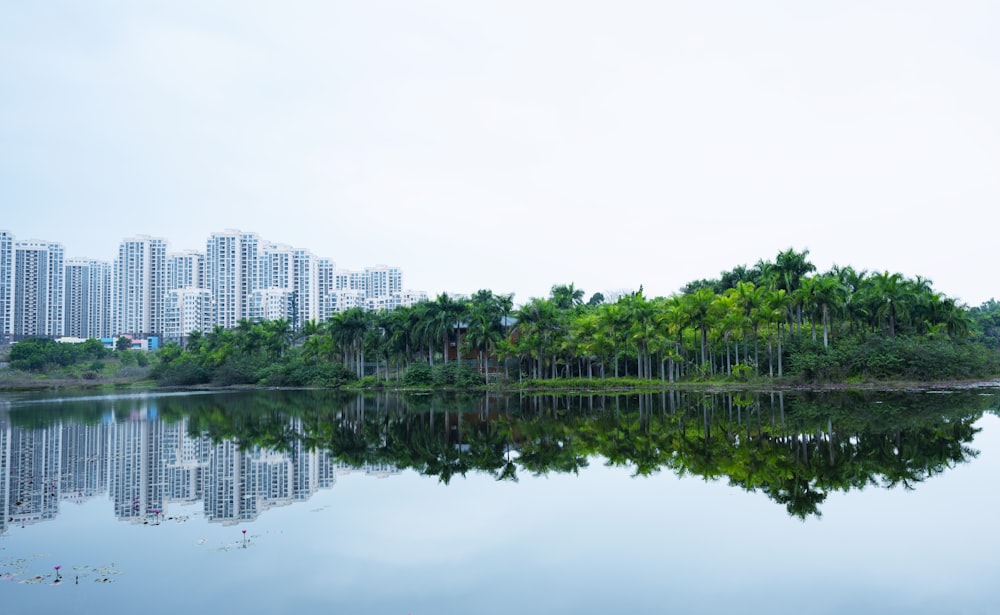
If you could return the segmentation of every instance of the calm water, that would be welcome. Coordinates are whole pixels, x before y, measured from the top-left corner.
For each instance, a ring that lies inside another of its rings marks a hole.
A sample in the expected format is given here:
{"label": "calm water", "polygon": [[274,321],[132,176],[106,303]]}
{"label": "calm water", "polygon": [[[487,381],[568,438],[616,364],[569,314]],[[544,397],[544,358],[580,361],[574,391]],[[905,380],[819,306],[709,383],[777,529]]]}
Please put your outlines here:
{"label": "calm water", "polygon": [[519,397],[345,396],[324,392],[270,392],[70,397],[7,395],[0,399],[0,605],[4,613],[326,612],[428,615],[446,613],[997,613],[1000,540],[995,528],[1000,470],[1000,397],[996,389],[908,394],[665,394],[613,397]]}

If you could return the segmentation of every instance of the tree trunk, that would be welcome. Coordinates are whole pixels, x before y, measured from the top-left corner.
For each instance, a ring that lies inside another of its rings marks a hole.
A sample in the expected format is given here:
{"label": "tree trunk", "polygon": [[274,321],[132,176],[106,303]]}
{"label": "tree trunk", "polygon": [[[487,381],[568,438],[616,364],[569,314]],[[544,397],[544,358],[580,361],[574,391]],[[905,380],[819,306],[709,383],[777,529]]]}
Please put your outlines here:
{"label": "tree trunk", "polygon": [[823,332],[823,337],[824,349],[828,348],[828,308],[824,303],[823,308],[822,316]]}
{"label": "tree trunk", "polygon": [[783,376],[783,368],[782,345],[782,341],[781,328],[779,324],[778,331],[778,376],[781,377]]}

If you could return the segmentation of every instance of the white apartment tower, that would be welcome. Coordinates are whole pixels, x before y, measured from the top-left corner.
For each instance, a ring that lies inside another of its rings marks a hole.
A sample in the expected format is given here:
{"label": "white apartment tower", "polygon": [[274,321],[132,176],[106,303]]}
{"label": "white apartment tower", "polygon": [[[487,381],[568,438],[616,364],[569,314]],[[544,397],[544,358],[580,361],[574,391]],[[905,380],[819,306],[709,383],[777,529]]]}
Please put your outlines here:
{"label": "white apartment tower", "polygon": [[14,242],[12,312],[11,334],[17,339],[34,336],[58,337],[63,335],[63,276],[64,254],[61,244],[35,240]]}
{"label": "white apartment tower", "polygon": [[111,336],[111,263],[87,259],[68,259],[65,266],[64,317],[63,335],[84,338],[105,338]]}
{"label": "white apartment tower", "polygon": [[114,285],[112,297],[113,335],[129,334],[138,337],[161,336],[163,332],[163,303],[166,286],[166,240],[141,235],[131,238],[127,238],[120,242],[118,256],[114,264]]}
{"label": "white apartment tower", "polygon": [[366,300],[364,290],[354,290],[342,289],[331,291],[324,297],[322,307],[323,311],[327,314],[327,320],[333,314],[337,312],[344,312],[349,309],[358,307],[362,308],[366,308]]}
{"label": "white apartment tower", "polygon": [[306,322],[318,319],[320,311],[319,298],[319,277],[318,260],[310,251],[303,249],[295,249],[294,254],[294,266],[293,289],[296,294],[296,315],[292,323],[294,328],[298,329]]}
{"label": "white apartment tower", "polygon": [[357,290],[366,291],[366,281],[364,272],[353,271],[344,269],[336,269],[334,273],[334,290]]}
{"label": "white apartment tower", "polygon": [[295,250],[290,246],[282,244],[265,244],[261,251],[261,283],[260,288],[270,289],[275,288],[292,290],[294,282],[295,266],[294,267]]}
{"label": "white apartment tower", "polygon": [[10,231],[0,230],[0,343],[8,340],[12,330],[13,317],[12,312],[13,306],[14,236]]}
{"label": "white apartment tower", "polygon": [[316,318],[319,322],[323,322],[329,319],[331,313],[327,311],[326,304],[328,294],[336,289],[336,264],[332,259],[326,258],[319,258],[317,261],[317,295],[318,313]]}
{"label": "white apartment tower", "polygon": [[210,291],[202,288],[187,287],[168,290],[165,296],[164,315],[164,336],[165,340],[175,341],[183,346],[187,344],[187,339],[193,331],[206,332],[212,328],[211,320],[212,308]]}
{"label": "white apartment tower", "polygon": [[[304,322],[317,319],[319,312],[319,275],[318,262],[315,256],[307,250],[294,248],[281,244],[266,244],[262,250],[261,290],[285,290],[291,293],[291,310],[286,318],[290,320],[293,328],[298,329]],[[261,297],[256,297],[255,304],[254,319],[260,319]]]}
{"label": "white apartment tower", "polygon": [[256,321],[263,321],[286,320],[294,324],[296,301],[296,294],[288,288],[268,288],[255,290],[251,294],[249,319]]}
{"label": "white apartment tower", "polygon": [[424,291],[405,290],[400,297],[400,302],[401,306],[412,307],[420,302],[424,302],[429,300],[428,294]]}
{"label": "white apartment tower", "polygon": [[364,272],[366,297],[370,299],[402,295],[402,273],[400,268],[383,265],[377,265],[373,267],[365,267]]}
{"label": "white apartment tower", "polygon": [[235,327],[240,320],[249,317],[250,298],[252,291],[261,287],[259,260],[261,240],[255,233],[245,233],[235,229],[211,234],[207,242],[205,276],[205,283],[212,295],[213,323],[228,329]]}
{"label": "white apartment tower", "polygon": [[205,255],[194,250],[187,250],[181,253],[168,254],[167,259],[167,277],[166,290],[185,288],[205,288],[204,276],[205,264]]}

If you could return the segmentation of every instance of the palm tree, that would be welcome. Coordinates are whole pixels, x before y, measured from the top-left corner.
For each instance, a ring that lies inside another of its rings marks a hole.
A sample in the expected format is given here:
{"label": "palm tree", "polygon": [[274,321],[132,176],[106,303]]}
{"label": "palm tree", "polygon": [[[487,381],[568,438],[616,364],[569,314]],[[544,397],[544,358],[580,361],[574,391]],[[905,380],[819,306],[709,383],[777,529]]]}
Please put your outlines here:
{"label": "palm tree", "polygon": [[555,361],[555,351],[551,344],[558,321],[558,313],[554,303],[546,299],[532,298],[515,313],[517,323],[514,330],[519,346],[527,350],[535,358],[534,377],[539,378],[543,372],[545,357],[552,356],[553,368]]}
{"label": "palm tree", "polygon": [[287,319],[284,318],[271,321],[265,321],[261,323],[264,337],[264,346],[268,348],[268,353],[272,359],[283,357],[287,348],[291,346],[293,333],[291,322]]}
{"label": "palm tree", "polygon": [[764,307],[766,288],[761,286],[757,286],[750,282],[739,282],[732,290],[732,295],[736,301],[737,306],[741,309],[744,323],[751,330],[754,344],[754,356],[755,366],[759,365],[758,356],[758,334],[762,316],[761,311]]}
{"label": "palm tree", "polygon": [[578,352],[586,363],[588,380],[593,378],[593,364],[595,359],[600,363],[603,378],[603,359],[611,350],[611,345],[608,337],[600,326],[597,310],[588,310],[577,315],[570,323],[570,337],[575,341]]}
{"label": "palm tree", "polygon": [[627,335],[636,344],[637,378],[652,378],[651,369],[651,360],[649,354],[649,345],[655,339],[657,331],[654,305],[645,299],[641,289],[635,293],[622,298],[620,302],[624,310],[623,316],[629,324]]}
{"label": "palm tree", "polygon": [[845,296],[843,306],[844,315],[852,332],[854,331],[857,323],[865,321],[869,319],[862,291],[867,283],[868,274],[867,270],[857,271],[850,266],[842,267],[834,265],[830,274],[836,277],[845,290]]}
{"label": "palm tree", "polygon": [[[453,300],[447,293],[441,293],[434,301],[429,303],[427,315],[429,319],[428,327],[430,331],[437,335],[442,344],[443,362],[448,363],[450,341],[452,336],[465,314],[465,302]],[[455,342],[456,352],[456,357],[460,359],[459,348],[461,344],[460,339]]]}
{"label": "palm tree", "polygon": [[[717,295],[710,309],[713,319],[717,326],[717,334],[723,339],[726,355],[725,372],[728,376],[732,374],[732,363],[730,349],[730,339],[733,333],[742,331],[744,322],[740,308],[733,294],[728,291],[721,295]],[[739,342],[736,341],[736,362],[739,363]]]}
{"label": "palm tree", "polygon": [[875,316],[880,320],[887,320],[890,337],[895,336],[898,317],[909,314],[906,300],[905,286],[902,274],[885,272],[871,276],[870,295],[875,305]]}
{"label": "palm tree", "polygon": [[611,342],[614,365],[614,378],[619,377],[619,353],[623,345],[627,342],[628,330],[628,316],[621,297],[617,302],[601,304],[597,309],[598,322],[601,329],[605,332]]}
{"label": "palm tree", "polygon": [[828,274],[812,278],[812,291],[814,303],[819,306],[822,314],[823,338],[824,348],[828,348],[829,341],[830,313],[831,309],[838,312],[847,302],[847,290],[836,276]]}
{"label": "palm tree", "polygon": [[[807,249],[799,253],[790,248],[787,250],[779,253],[776,258],[772,272],[775,289],[784,289],[793,299],[795,291],[799,289],[803,276],[815,270],[815,266],[807,260],[809,250]],[[794,299],[791,308],[798,313],[797,321],[801,328],[802,304]]]}
{"label": "palm tree", "polygon": [[410,326],[413,309],[409,307],[400,307],[385,313],[382,317],[382,325],[385,331],[387,348],[390,357],[395,357],[397,366],[401,363],[408,368],[411,358],[413,339],[412,335],[413,331]]}
{"label": "palm tree", "polygon": [[365,341],[367,332],[373,322],[371,316],[364,308],[355,307],[334,314],[328,322],[328,326],[332,339],[341,349],[344,355],[344,364],[354,365],[356,377],[360,378],[364,377],[365,357]]}
{"label": "palm tree", "polygon": [[706,288],[700,288],[693,293],[683,296],[683,302],[691,322],[700,333],[701,343],[701,366],[705,365],[707,358],[707,334],[712,322],[712,312],[711,308],[716,296],[713,290]]}
{"label": "palm tree", "polygon": [[332,360],[335,347],[326,322],[318,323],[315,321],[309,321],[303,326],[302,333],[304,339],[302,347],[303,357],[317,364],[322,360]]}
{"label": "palm tree", "polygon": [[681,376],[681,364],[683,360],[683,340],[684,332],[691,324],[690,316],[685,306],[682,295],[674,295],[666,300],[659,318],[659,326],[670,335],[675,335],[674,350],[668,358],[669,381],[673,382]]}
{"label": "palm tree", "polygon": [[575,284],[571,283],[567,285],[552,285],[550,293],[550,297],[558,309],[563,310],[570,310],[583,304],[584,290],[575,288]]}
{"label": "palm tree", "polygon": [[241,353],[245,355],[255,355],[260,351],[264,343],[264,333],[262,328],[252,321],[248,319],[240,319],[236,327],[233,331],[236,343]]}
{"label": "palm tree", "polygon": [[915,309],[919,309],[920,314],[917,319],[925,331],[930,331],[937,327],[942,329],[951,337],[962,337],[968,335],[972,327],[972,322],[967,309],[963,306],[957,304],[956,300],[947,297],[940,293],[928,293],[916,299],[918,303]]}
{"label": "palm tree", "polygon": [[496,345],[502,337],[502,307],[498,297],[489,290],[481,290],[476,292],[468,304],[468,325],[464,343],[464,350],[478,352],[479,369],[488,383],[489,379],[487,362],[485,357],[495,353]]}
{"label": "palm tree", "polygon": [[[765,297],[765,308],[761,314],[763,323],[775,323],[777,326],[777,357],[778,377],[783,377],[783,371],[782,328],[785,314],[790,310],[792,304],[787,292],[783,289],[776,289],[768,292]],[[770,376],[774,377],[773,368],[773,360],[769,358],[769,368]]]}

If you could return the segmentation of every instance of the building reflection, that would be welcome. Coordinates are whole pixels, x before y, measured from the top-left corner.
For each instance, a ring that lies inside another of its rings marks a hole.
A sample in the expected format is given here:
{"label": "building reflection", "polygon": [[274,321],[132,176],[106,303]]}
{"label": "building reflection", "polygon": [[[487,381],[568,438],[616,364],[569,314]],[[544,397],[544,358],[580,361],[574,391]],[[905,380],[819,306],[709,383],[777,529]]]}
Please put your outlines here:
{"label": "building reflection", "polygon": [[[232,439],[214,443],[210,437],[189,434],[186,418],[169,424],[157,418],[156,407],[151,404],[140,412],[132,412],[126,420],[115,420],[110,413],[97,425],[63,421],[36,430],[14,426],[6,413],[0,413],[0,504],[3,508],[0,533],[57,517],[61,503],[81,503],[97,497],[110,497],[117,519],[134,523],[150,523],[169,513],[170,504],[191,504],[201,501],[206,519],[227,525],[251,521],[270,508],[308,500],[320,490],[335,486],[338,476],[355,471],[383,478],[399,471],[387,465],[356,468],[334,461],[328,451],[309,451],[298,441],[287,451],[268,450],[256,446],[243,449]],[[297,419],[290,419],[289,428],[298,429]]]}

